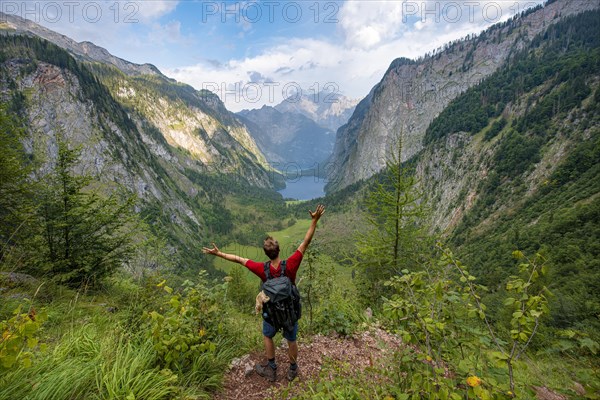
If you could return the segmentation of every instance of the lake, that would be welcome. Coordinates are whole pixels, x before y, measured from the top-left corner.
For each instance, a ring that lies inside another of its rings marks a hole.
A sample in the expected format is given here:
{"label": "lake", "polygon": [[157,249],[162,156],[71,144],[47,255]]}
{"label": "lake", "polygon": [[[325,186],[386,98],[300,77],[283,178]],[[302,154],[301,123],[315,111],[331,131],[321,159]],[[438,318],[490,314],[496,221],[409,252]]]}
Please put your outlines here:
{"label": "lake", "polygon": [[284,198],[289,198],[299,200],[308,200],[324,196],[325,195],[324,188],[326,181],[325,179],[312,176],[306,176],[298,178],[286,180],[286,188],[278,191],[280,192]]}

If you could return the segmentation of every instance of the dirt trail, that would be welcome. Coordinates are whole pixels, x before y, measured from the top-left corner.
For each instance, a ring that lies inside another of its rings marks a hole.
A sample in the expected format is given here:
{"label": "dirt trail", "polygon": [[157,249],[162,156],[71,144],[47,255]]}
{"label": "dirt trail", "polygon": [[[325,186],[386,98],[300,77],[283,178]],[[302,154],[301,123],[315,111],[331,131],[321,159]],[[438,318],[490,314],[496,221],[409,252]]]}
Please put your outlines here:
{"label": "dirt trail", "polygon": [[[299,341],[299,362],[300,372],[298,378],[290,384],[286,378],[288,366],[287,345],[285,341],[276,350],[276,360],[278,364],[277,382],[271,383],[259,376],[253,369],[254,365],[265,360],[263,352],[252,353],[234,361],[231,370],[225,375],[223,391],[215,396],[213,400],[252,400],[275,399],[284,398],[278,392],[283,388],[290,387],[293,394],[295,389],[301,390],[303,383],[318,376],[323,364],[327,360],[347,362],[356,370],[360,371],[369,366],[373,366],[374,360],[380,360],[401,346],[401,340],[395,336],[377,328],[345,338],[318,335]],[[288,395],[288,399],[294,395]]]}

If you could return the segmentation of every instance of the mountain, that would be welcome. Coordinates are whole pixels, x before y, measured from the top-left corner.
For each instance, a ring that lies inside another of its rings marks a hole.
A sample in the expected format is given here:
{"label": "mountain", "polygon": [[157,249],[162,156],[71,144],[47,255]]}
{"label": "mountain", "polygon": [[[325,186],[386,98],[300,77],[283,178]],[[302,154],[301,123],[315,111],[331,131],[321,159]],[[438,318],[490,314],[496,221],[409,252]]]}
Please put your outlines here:
{"label": "mountain", "polygon": [[541,253],[545,257],[550,272],[544,283],[550,290],[551,325],[557,328],[584,327],[597,331],[600,327],[597,316],[600,306],[598,269],[600,233],[600,38],[600,9],[562,18],[536,36],[494,73],[452,101],[427,128],[421,153],[411,160],[431,206],[433,223],[452,243],[467,265],[471,265],[480,282],[490,288],[488,303],[495,307],[494,299],[501,295],[503,288],[498,284],[507,278],[515,261],[505,256],[517,248],[529,254]]}
{"label": "mountain", "polygon": [[322,162],[329,157],[333,149],[335,135],[333,131],[324,128],[311,119],[302,114],[289,112],[280,112],[275,108],[267,106],[258,109],[241,111],[237,115],[244,123],[259,147],[271,165],[280,170],[288,170],[293,173],[292,169],[308,169]]}
{"label": "mountain", "polygon": [[275,107],[265,106],[259,109],[243,110],[237,114],[246,125],[250,133],[269,162],[282,168],[307,169],[324,164],[332,152],[335,140],[335,131],[342,125],[346,123],[354,110],[357,101],[349,99],[341,94],[333,92],[322,91],[313,95],[301,94],[290,96]]}
{"label": "mountain", "polygon": [[107,187],[119,185],[136,194],[140,200],[139,210],[158,228],[165,232],[174,251],[181,250],[188,260],[187,266],[195,264],[200,252],[196,242],[206,235],[227,234],[234,235],[235,227],[231,222],[231,215],[224,205],[225,199],[237,192],[258,195],[261,188],[268,189],[281,185],[279,175],[271,169],[244,125],[223,104],[216,95],[168,79],[152,66],[132,64],[112,56],[102,49],[87,43],[78,43],[17,17],[2,15],[3,23],[0,28],[0,102],[19,115],[27,134],[24,146],[38,164],[40,174],[51,169],[57,156],[57,135],[61,134],[71,145],[83,148],[78,172],[90,174]]}
{"label": "mountain", "polygon": [[328,175],[331,179],[327,187],[328,191],[336,190],[371,176],[382,169],[396,137],[402,132],[403,138],[403,160],[407,160],[419,153],[423,148],[423,140],[427,129],[435,118],[449,105],[451,101],[501,68],[515,53],[529,45],[535,36],[546,31],[549,27],[568,16],[599,7],[598,3],[575,0],[560,0],[547,3],[544,7],[538,6],[504,23],[498,24],[477,36],[473,35],[446,45],[440,49],[417,60],[399,59],[393,61],[382,79],[358,105],[349,121],[337,131],[335,147],[329,163],[331,170]]}
{"label": "mountain", "polygon": [[359,100],[350,99],[336,92],[326,91],[323,91],[313,94],[300,93],[289,97],[274,107],[279,111],[284,112],[301,114],[311,119],[323,127],[335,132],[341,126],[347,123]]}
{"label": "mountain", "polygon": [[103,63],[112,64],[124,73],[128,75],[155,75],[164,76],[154,65],[148,64],[139,65],[122,59],[111,54],[105,49],[87,41],[81,42],[77,42],[70,38],[46,28],[32,21],[13,15],[0,12],[1,28],[17,34],[31,35],[39,37],[49,41],[66,50],[79,59],[86,61],[95,61]]}
{"label": "mountain", "polygon": [[[191,158],[200,161],[205,165],[222,163],[228,168],[236,167],[235,163],[229,166],[231,159],[239,159],[238,155],[254,159],[260,168],[268,168],[265,158],[241,123],[236,119],[235,114],[228,111],[218,97],[209,91],[197,91],[188,85],[182,84],[166,77],[155,67],[149,64],[140,65],[128,62],[112,55],[102,48],[88,42],[77,43],[71,39],[17,16],[2,14],[3,25],[1,30],[10,35],[31,35],[45,39],[66,50],[80,62],[87,66],[99,81],[110,90],[112,96],[124,106],[133,109],[159,129],[169,145],[183,149],[191,154]],[[253,180],[256,185],[270,186],[268,180]]]}
{"label": "mountain", "polygon": [[[598,331],[599,292],[600,222],[600,34],[600,10],[596,9],[559,18],[512,53],[498,69],[450,101],[425,129],[416,155],[411,147],[411,129],[401,131],[402,153],[409,152],[404,166],[415,174],[428,211],[427,225],[440,241],[448,245],[487,290],[483,300],[492,314],[499,315],[506,292],[505,283],[520,262],[511,258],[510,254],[517,249],[529,255],[541,254],[549,271],[540,284],[549,288],[544,294],[549,300],[550,316],[547,323],[557,329],[568,329]],[[386,170],[328,195],[328,203],[349,204],[348,193],[383,181]],[[374,90],[357,108],[355,114],[374,115],[373,100],[381,95]],[[348,241],[348,236],[340,239],[330,234],[328,240]],[[412,66],[414,62],[405,61],[403,65]]]}

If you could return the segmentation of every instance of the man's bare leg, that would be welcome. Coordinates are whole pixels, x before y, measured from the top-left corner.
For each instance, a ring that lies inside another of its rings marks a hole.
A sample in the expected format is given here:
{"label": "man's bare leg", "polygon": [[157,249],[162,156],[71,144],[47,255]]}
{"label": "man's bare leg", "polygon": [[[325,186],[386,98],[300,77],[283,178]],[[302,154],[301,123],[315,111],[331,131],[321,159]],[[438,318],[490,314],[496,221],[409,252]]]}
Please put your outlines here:
{"label": "man's bare leg", "polygon": [[297,362],[298,352],[298,346],[296,341],[288,341],[288,353],[290,364],[294,364]]}
{"label": "man's bare leg", "polygon": [[256,364],[255,369],[259,375],[268,379],[269,381],[274,382],[276,381],[276,374],[275,351],[275,347],[272,338],[268,338],[267,336],[263,336],[264,340],[265,349],[268,361],[267,364]]}
{"label": "man's bare leg", "polygon": [[298,373],[297,359],[298,355],[298,346],[296,341],[288,341],[288,354],[290,363],[290,367],[287,374],[287,380],[292,381],[297,377]]}
{"label": "man's bare leg", "polygon": [[264,342],[267,359],[273,359],[275,356],[275,348],[274,343],[272,338],[268,338],[267,336],[264,336]]}

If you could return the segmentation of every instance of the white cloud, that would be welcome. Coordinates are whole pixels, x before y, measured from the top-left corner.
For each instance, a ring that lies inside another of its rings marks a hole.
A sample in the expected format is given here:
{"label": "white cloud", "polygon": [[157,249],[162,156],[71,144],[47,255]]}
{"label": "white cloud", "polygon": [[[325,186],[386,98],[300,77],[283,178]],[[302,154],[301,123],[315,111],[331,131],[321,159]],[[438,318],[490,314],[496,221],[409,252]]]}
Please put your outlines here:
{"label": "white cloud", "polygon": [[[272,46],[256,56],[230,60],[220,65],[206,61],[195,65],[163,70],[166,74],[180,81],[188,83],[199,89],[206,88],[217,93],[229,109],[236,111],[246,108],[258,108],[265,104],[274,105],[282,101],[290,89],[299,87],[311,93],[322,89],[328,84],[350,97],[363,98],[380,79],[392,61],[398,57],[416,58],[449,42],[473,33],[477,33],[494,23],[502,21],[530,6],[537,4],[541,1],[511,2],[488,1],[470,2],[454,2],[460,6],[459,10],[448,8],[448,2],[430,1],[410,2],[406,1],[347,1],[340,9],[338,30],[341,40],[327,39],[289,39],[283,44]],[[260,76],[272,84],[260,86],[253,77]],[[408,2],[417,5],[416,9],[408,8]]]}
{"label": "white cloud", "polygon": [[393,39],[403,30],[402,17],[402,1],[370,1],[352,0],[344,3],[340,10],[339,16],[340,26],[345,42],[345,46],[368,49]]}
{"label": "white cloud", "polygon": [[147,36],[147,43],[152,43],[152,47],[159,47],[170,44],[184,45],[193,42],[193,38],[182,35],[181,30],[181,22],[177,20],[173,20],[163,25],[157,22],[151,24],[151,29]]}
{"label": "white cloud", "polygon": [[[124,4],[134,4],[138,11],[139,17],[143,22],[150,22],[170,13],[175,10],[179,2],[180,1],[174,0],[140,0],[138,1]],[[130,9],[131,12],[134,9]]]}

